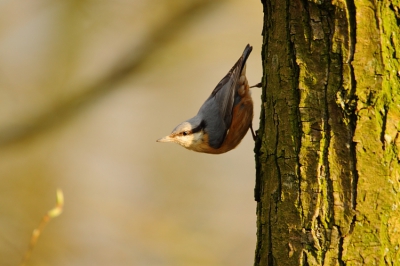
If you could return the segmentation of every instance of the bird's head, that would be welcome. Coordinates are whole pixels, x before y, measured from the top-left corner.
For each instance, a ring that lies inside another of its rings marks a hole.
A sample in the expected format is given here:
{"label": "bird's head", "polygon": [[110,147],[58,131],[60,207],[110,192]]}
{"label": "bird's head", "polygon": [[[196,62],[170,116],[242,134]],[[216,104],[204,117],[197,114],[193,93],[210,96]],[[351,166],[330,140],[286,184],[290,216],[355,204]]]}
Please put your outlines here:
{"label": "bird's head", "polygon": [[197,147],[203,145],[205,140],[204,122],[197,117],[193,118],[188,120],[180,124],[174,129],[170,135],[164,137],[157,140],[157,142],[173,142],[178,144],[188,149],[193,150],[197,150]]}

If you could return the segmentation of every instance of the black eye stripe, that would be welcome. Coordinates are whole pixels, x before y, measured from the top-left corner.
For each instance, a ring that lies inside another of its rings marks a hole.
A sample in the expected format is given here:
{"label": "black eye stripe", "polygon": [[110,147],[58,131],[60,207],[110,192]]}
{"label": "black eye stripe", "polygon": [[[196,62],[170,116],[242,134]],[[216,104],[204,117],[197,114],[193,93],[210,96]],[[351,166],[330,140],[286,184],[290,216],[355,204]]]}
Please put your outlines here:
{"label": "black eye stripe", "polygon": [[190,130],[180,131],[182,132],[177,133],[177,135],[185,136],[190,135],[194,133],[200,132],[200,131],[204,129],[206,125],[205,122],[206,121],[202,121],[197,127],[193,128]]}
{"label": "black eye stripe", "polygon": [[192,133],[190,132],[192,131],[184,131],[180,133],[181,135],[186,136]]}
{"label": "black eye stripe", "polygon": [[204,129],[206,125],[205,126],[205,121],[203,120],[200,124],[200,125],[192,129],[192,133],[195,133],[200,131]]}

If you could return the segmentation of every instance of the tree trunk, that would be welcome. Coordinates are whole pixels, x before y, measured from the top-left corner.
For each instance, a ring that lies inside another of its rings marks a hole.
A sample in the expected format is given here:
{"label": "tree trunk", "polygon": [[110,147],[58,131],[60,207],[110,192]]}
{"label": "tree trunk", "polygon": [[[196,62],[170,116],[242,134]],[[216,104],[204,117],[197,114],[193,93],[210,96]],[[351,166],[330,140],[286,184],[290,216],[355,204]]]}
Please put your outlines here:
{"label": "tree trunk", "polygon": [[400,265],[400,62],[400,1],[347,0],[329,1],[285,0],[262,0],[264,9],[263,49],[262,53],[264,69],[261,122],[255,149],[257,171],[255,197],[257,201],[258,226],[255,265]]}

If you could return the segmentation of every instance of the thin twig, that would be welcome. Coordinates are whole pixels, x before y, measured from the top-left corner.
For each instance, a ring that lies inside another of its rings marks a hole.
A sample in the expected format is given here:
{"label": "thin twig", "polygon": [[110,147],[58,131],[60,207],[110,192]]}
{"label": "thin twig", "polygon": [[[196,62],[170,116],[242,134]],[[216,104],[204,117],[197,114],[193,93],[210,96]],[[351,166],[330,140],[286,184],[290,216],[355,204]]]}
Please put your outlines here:
{"label": "thin twig", "polygon": [[27,250],[25,254],[21,263],[21,266],[25,266],[29,260],[31,256],[33,249],[35,246],[39,238],[45,227],[51,219],[56,217],[58,216],[62,213],[64,204],[64,198],[63,193],[61,189],[57,189],[56,194],[56,206],[52,209],[47,212],[42,219],[42,220],[37,228],[33,230],[28,249]]}

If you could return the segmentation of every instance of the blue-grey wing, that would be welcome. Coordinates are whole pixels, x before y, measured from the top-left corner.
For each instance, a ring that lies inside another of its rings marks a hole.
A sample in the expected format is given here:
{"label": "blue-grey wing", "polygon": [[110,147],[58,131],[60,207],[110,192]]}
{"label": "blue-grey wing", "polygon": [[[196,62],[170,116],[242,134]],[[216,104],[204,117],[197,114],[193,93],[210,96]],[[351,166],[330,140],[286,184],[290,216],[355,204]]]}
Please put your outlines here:
{"label": "blue-grey wing", "polygon": [[237,84],[246,61],[252,50],[252,46],[247,45],[242,55],[225,77],[221,80],[213,91],[210,96],[199,110],[199,115],[201,115],[206,123],[205,129],[209,136],[209,144],[214,148],[219,148],[222,144],[225,138],[227,132],[232,122],[232,114],[235,96],[237,92]]}

